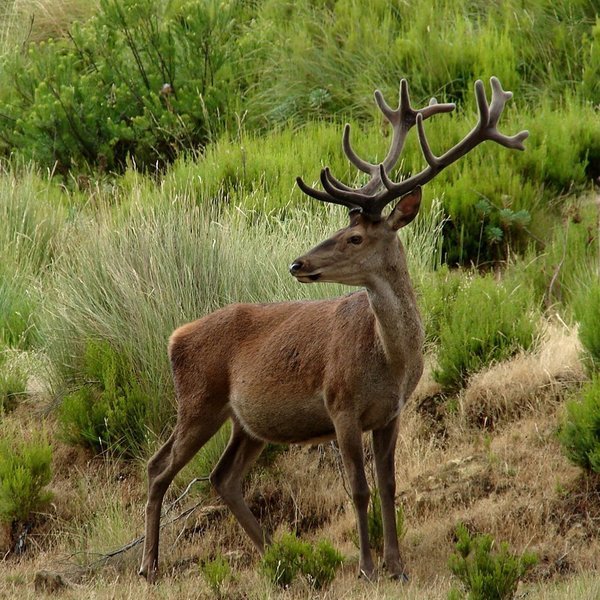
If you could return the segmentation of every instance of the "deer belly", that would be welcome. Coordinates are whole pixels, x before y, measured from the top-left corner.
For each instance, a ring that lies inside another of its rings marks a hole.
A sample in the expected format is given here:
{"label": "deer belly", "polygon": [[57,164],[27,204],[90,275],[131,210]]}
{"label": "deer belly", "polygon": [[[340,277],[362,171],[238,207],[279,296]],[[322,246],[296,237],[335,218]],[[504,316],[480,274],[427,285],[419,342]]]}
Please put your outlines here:
{"label": "deer belly", "polygon": [[244,429],[254,437],[270,442],[281,443],[308,443],[324,441],[335,437],[333,424],[325,408],[322,394],[317,393],[310,396],[294,393],[294,389],[283,395],[271,396],[263,390],[262,394],[252,394],[250,390],[239,390],[231,395],[230,402],[233,412]]}

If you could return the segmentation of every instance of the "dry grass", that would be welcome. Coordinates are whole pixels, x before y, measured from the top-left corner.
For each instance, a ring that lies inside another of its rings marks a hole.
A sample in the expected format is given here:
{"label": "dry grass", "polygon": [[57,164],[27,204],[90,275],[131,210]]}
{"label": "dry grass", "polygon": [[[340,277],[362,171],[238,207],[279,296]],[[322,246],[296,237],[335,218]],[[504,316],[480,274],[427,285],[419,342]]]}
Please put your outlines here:
{"label": "dry grass", "polygon": [[66,35],[70,26],[73,22],[85,20],[97,12],[98,0],[14,0],[12,7],[7,9],[8,16],[11,20],[12,32],[17,42],[22,44],[26,40],[32,42],[38,42],[52,38],[62,37]]}
{"label": "dry grass", "polygon": [[510,360],[493,366],[472,377],[467,388],[460,398],[460,410],[462,417],[467,423],[491,428],[504,420],[514,420],[537,408],[542,409],[561,399],[565,389],[583,381],[585,376],[580,360],[581,348],[576,329],[569,329],[561,322],[547,322],[537,350],[532,353],[522,353]]}

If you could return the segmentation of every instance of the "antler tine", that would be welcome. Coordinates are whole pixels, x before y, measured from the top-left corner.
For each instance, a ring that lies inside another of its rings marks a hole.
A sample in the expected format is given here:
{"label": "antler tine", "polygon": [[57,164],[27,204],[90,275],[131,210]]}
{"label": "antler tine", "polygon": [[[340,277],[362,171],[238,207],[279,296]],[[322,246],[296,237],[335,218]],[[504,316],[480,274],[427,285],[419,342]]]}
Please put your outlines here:
{"label": "antler tine", "polygon": [[351,205],[344,201],[336,198],[325,192],[309,186],[305,183],[301,177],[297,177],[296,182],[301,191],[307,195],[322,202],[326,202],[338,204],[350,208],[357,208],[353,205]]}
{"label": "antler tine", "polygon": [[371,197],[364,194],[352,189],[344,185],[345,190],[335,186],[337,180],[332,176],[329,168],[325,167],[321,172],[320,179],[322,185],[326,193],[334,199],[329,201],[342,204],[350,208],[359,208],[366,209],[365,201]]}
{"label": "antler tine", "polygon": [[478,123],[463,139],[439,157],[433,154],[426,137],[423,122],[423,114],[417,115],[417,127],[420,145],[428,166],[420,172],[398,183],[393,182],[387,178],[383,182],[386,189],[379,193],[373,200],[373,206],[381,211],[391,201],[428,182],[443,169],[459,159],[483,141],[491,140],[511,149],[524,150],[523,141],[528,137],[529,132],[524,130],[512,136],[504,135],[497,130],[496,125],[507,101],[512,97],[512,93],[503,90],[499,81],[496,77],[492,77],[490,81],[492,89],[492,102],[488,104],[483,83],[479,79],[475,83],[475,93],[479,114]]}
{"label": "antler tine", "polygon": [[343,150],[350,162],[361,171],[373,175],[376,166],[364,160],[358,156],[351,146],[350,141],[350,132],[351,128],[350,124],[346,124],[344,128],[342,143]]}

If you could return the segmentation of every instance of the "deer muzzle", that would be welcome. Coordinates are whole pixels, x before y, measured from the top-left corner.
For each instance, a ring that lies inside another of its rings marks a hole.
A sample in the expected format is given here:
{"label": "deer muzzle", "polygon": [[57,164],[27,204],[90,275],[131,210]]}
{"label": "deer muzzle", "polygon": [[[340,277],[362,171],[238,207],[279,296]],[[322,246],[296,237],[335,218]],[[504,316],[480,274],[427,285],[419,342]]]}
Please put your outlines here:
{"label": "deer muzzle", "polygon": [[307,283],[317,281],[321,277],[321,273],[317,272],[311,272],[310,267],[307,263],[299,259],[291,264],[289,268],[290,273],[299,281],[303,283]]}

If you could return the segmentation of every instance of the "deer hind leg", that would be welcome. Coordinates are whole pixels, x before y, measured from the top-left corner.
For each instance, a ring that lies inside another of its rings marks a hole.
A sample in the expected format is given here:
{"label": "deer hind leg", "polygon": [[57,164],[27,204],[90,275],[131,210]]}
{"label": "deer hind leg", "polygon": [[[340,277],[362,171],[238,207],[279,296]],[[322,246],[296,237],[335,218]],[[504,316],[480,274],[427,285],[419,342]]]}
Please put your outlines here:
{"label": "deer hind leg", "polygon": [[244,500],[242,490],[242,483],[243,479],[264,448],[265,443],[250,436],[246,433],[236,419],[233,419],[232,433],[227,447],[210,476],[210,481],[250,538],[261,555],[263,554],[265,544],[269,544],[271,540],[267,533],[263,531],[257,520]]}
{"label": "deer hind leg", "polygon": [[368,536],[368,509],[370,494],[365,472],[362,439],[362,430],[354,415],[345,415],[337,415],[334,419],[335,431],[345,470],[350,485],[357,523],[360,553],[359,564],[359,575],[365,576],[368,580],[372,578],[374,571],[374,566]]}
{"label": "deer hind leg", "polygon": [[184,423],[179,420],[173,433],[167,441],[150,460],[148,464],[148,498],[146,506],[146,523],[144,551],[139,574],[146,577],[151,584],[155,579],[158,568],[158,555],[161,509],[164,496],[169,486],[177,474],[191,459],[197,452],[218,430],[229,415],[224,411],[211,413],[207,406],[206,419]]}
{"label": "deer hind leg", "polygon": [[376,472],[382,511],[384,542],[384,559],[386,567],[393,578],[408,580],[404,570],[399,550],[396,523],[395,496],[396,487],[395,474],[395,450],[398,432],[398,418],[395,418],[383,428],[373,431],[373,443]]}

